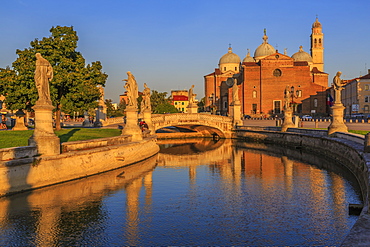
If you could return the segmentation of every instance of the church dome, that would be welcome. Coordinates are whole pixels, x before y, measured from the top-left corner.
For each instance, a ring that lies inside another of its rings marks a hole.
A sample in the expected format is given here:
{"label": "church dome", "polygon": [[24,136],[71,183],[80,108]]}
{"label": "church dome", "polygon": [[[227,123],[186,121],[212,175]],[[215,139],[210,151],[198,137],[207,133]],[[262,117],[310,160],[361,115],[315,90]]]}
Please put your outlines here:
{"label": "church dome", "polygon": [[273,46],[269,44],[267,40],[268,40],[268,36],[266,34],[266,28],[264,31],[264,35],[262,39],[263,39],[263,43],[255,50],[254,57],[256,59],[260,57],[264,57],[275,53],[276,51]]}
{"label": "church dome", "polygon": [[303,47],[301,46],[300,45],[299,51],[293,54],[292,57],[294,60],[295,61],[302,61],[313,62],[312,58],[307,52],[303,51]]}
{"label": "church dome", "polygon": [[230,46],[228,49],[228,53],[227,53],[221,57],[219,61],[219,65],[224,64],[232,63],[236,63],[239,64],[241,60],[240,61],[240,57],[236,54],[232,52],[232,48]]}
{"label": "church dome", "polygon": [[322,26],[320,22],[319,23],[318,19],[317,17],[314,23],[313,22],[312,28],[321,28]]}
{"label": "church dome", "polygon": [[246,56],[243,60],[243,62],[255,62],[255,59],[254,61],[253,57],[250,56],[250,52],[248,48],[248,52]]}

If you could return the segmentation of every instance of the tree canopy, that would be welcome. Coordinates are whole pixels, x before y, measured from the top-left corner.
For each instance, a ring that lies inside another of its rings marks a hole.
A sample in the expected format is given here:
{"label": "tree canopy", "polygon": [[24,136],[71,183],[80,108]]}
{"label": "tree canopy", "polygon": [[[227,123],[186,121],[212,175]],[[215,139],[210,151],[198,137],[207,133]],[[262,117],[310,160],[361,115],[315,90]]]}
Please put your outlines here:
{"label": "tree canopy", "polygon": [[34,80],[35,62],[36,61],[35,54],[40,53],[44,58],[48,60],[53,68],[54,76],[50,84],[50,91],[53,104],[56,108],[57,114],[57,123],[59,123],[60,111],[62,110],[67,113],[73,113],[73,111],[86,111],[91,108],[96,108],[101,94],[97,86],[104,86],[108,76],[102,70],[102,64],[98,61],[86,65],[85,60],[81,53],[76,51],[78,38],[77,34],[73,27],[57,26],[50,29],[51,35],[40,40],[36,39],[30,42],[31,47],[23,50],[16,50],[18,57],[12,65],[13,70],[2,69],[0,72],[0,79],[5,79],[7,83],[3,91],[5,92],[7,108],[12,110],[23,109],[30,111],[38,98],[37,92]]}
{"label": "tree canopy", "polygon": [[170,102],[168,98],[166,98],[167,94],[167,92],[162,92],[160,93],[155,90],[152,90],[151,99],[151,108],[152,106],[153,113],[157,114],[170,113],[177,113],[178,111]]}

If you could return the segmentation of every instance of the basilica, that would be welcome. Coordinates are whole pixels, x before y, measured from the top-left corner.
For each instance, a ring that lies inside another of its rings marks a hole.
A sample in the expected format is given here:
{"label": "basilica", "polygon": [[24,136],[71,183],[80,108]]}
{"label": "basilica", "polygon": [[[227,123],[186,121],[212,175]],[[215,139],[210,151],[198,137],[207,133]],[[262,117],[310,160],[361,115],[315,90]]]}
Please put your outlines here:
{"label": "basilica", "polygon": [[[291,56],[287,55],[287,52],[281,53],[269,44],[265,29],[261,46],[257,47],[252,58],[249,51],[243,60],[229,48],[227,53],[220,58],[218,66],[213,73],[204,76],[205,84],[205,96],[206,107],[217,114],[226,115],[230,114],[229,106],[232,101],[232,89],[233,83],[237,83],[238,87],[239,98],[241,102],[241,110],[243,115],[264,116],[268,116],[281,114],[284,109],[283,105],[288,103],[292,106],[296,113],[302,113],[302,101],[320,92],[324,92],[328,87],[328,74],[324,72],[324,36],[322,32],[322,26],[316,17],[315,21],[312,25],[310,54],[304,51],[301,45],[298,51]],[[284,102],[284,92],[288,87],[291,92],[289,102]]]}

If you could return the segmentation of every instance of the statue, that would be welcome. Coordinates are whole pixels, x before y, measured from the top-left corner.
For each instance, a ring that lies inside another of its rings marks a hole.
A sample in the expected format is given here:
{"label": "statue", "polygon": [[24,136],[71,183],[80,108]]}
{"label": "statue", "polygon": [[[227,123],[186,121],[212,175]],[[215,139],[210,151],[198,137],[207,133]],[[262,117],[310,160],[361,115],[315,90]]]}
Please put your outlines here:
{"label": "statue", "polygon": [[239,99],[239,87],[238,87],[236,79],[234,79],[234,83],[232,88],[233,100],[234,103],[237,102],[241,101]]}
{"label": "statue", "polygon": [[188,92],[188,95],[189,105],[192,105],[195,101],[195,94],[193,92],[194,85],[192,85]]}
{"label": "statue", "polygon": [[41,103],[41,104],[45,103],[51,105],[50,91],[49,86],[49,82],[52,80],[53,76],[53,69],[49,62],[44,58],[42,57],[40,53],[36,53],[36,68],[34,78],[36,85],[39,97],[37,103]]}
{"label": "statue", "polygon": [[340,77],[342,73],[339,70],[336,75],[333,79],[333,87],[335,91],[335,103],[341,103],[341,90],[343,90],[343,85],[345,85],[341,79]]}
{"label": "statue", "polygon": [[131,73],[130,71],[127,72],[128,78],[129,79],[125,79],[122,81],[126,81],[124,87],[127,91],[127,97],[128,101],[127,105],[133,107],[137,107],[138,89],[138,87],[135,78]]}
{"label": "statue", "polygon": [[144,87],[142,99],[141,106],[141,111],[143,111],[147,109],[151,110],[151,100],[150,102],[151,93],[150,88],[148,88],[146,83],[144,83]]}
{"label": "statue", "polygon": [[289,87],[290,86],[286,86],[284,93],[284,101],[285,109],[288,109],[289,107],[290,93],[291,93]]}

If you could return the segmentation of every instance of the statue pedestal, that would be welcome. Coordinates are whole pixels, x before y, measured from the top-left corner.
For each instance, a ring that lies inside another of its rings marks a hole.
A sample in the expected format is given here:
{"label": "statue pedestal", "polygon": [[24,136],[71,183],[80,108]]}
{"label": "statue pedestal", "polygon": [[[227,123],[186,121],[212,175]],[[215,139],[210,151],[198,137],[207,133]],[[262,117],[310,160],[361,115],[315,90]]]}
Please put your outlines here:
{"label": "statue pedestal", "polygon": [[25,118],[24,117],[25,113],[24,115],[23,111],[20,110],[16,112],[16,121],[15,126],[11,129],[14,130],[27,130],[29,129],[25,126],[24,121]]}
{"label": "statue pedestal", "polygon": [[44,155],[55,155],[60,154],[60,140],[55,134],[53,130],[53,126],[52,111],[55,108],[50,104],[40,105],[42,104],[36,104],[33,108],[35,112],[35,129],[33,134],[28,141],[29,146],[36,146],[39,154]]}
{"label": "statue pedestal", "polygon": [[136,107],[131,107],[127,106],[125,111],[126,115],[126,123],[122,131],[122,135],[131,135],[132,137],[132,141],[139,141],[143,139],[142,136],[142,132],[139,126],[138,125],[138,111]]}
{"label": "statue pedestal", "polygon": [[293,112],[291,108],[288,108],[284,110],[284,121],[281,127],[281,131],[284,132],[286,132],[288,128],[294,128],[295,126],[295,125],[292,120],[292,118]]}
{"label": "statue pedestal", "polygon": [[334,106],[331,107],[332,111],[332,114],[333,118],[331,123],[328,128],[328,135],[330,135],[336,132],[348,132],[348,128],[347,127],[344,123],[343,119],[344,111],[345,107],[341,104],[343,103],[335,103]]}
{"label": "statue pedestal", "polygon": [[234,126],[239,125],[243,125],[243,123],[241,115],[241,106],[240,101],[235,101],[234,103],[230,105],[231,109],[231,116],[233,119],[233,124]]}
{"label": "statue pedestal", "polygon": [[195,104],[189,104],[187,107],[187,113],[198,113],[198,106]]}
{"label": "statue pedestal", "polygon": [[152,122],[151,114],[151,110],[149,109],[145,109],[142,114],[143,114],[143,119],[146,123],[148,126],[149,131],[150,129],[150,134],[155,134],[155,132]]}

